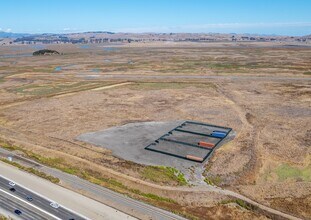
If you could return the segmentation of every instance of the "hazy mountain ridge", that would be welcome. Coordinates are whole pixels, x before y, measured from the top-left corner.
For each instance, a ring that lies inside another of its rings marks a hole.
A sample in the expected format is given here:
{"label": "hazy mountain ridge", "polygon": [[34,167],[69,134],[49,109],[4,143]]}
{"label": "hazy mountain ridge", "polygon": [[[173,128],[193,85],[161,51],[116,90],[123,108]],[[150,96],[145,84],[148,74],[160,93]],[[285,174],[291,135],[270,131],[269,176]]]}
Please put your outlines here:
{"label": "hazy mountain ridge", "polygon": [[15,33],[0,31],[0,38],[16,38],[20,37],[29,36],[32,34],[22,33]]}
{"label": "hazy mountain ridge", "polygon": [[[212,33],[117,33],[106,31],[95,31],[93,32],[72,33],[64,34],[55,34],[51,33],[35,34],[14,33],[0,32],[0,38],[9,38],[9,44],[30,44],[41,43],[45,44],[78,43],[94,43],[117,42],[139,42],[162,41],[173,41],[180,42],[184,41],[189,42],[206,42],[229,41],[270,41],[301,42],[311,42],[311,35],[303,36],[299,37],[291,36],[267,35],[251,34],[246,33],[242,34],[228,33],[230,34]],[[8,43],[1,43],[4,45]]]}

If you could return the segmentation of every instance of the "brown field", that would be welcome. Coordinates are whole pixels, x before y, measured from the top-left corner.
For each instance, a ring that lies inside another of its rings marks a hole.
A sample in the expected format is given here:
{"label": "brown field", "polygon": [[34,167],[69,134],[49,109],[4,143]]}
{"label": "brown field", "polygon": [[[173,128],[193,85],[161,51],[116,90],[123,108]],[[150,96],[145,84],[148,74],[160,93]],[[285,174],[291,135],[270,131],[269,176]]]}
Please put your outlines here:
{"label": "brown field", "polygon": [[[35,50],[29,46],[13,46],[1,47],[0,54],[0,137],[2,142],[13,143],[18,147],[19,153],[94,182],[107,178],[114,181],[101,181],[100,184],[142,200],[198,218],[232,218],[241,219],[266,218],[261,214],[244,208],[233,203],[223,204],[228,197],[215,193],[201,192],[202,186],[181,186],[180,180],[163,171],[114,157],[109,150],[100,148],[74,140],[79,134],[103,129],[132,122],[145,121],[196,120],[233,128],[237,135],[235,139],[219,149],[207,164],[204,174],[208,182],[239,193],[260,203],[301,218],[311,218],[311,79],[311,48],[287,47],[266,45],[176,44],[168,46],[164,44],[160,46],[110,46],[94,45],[84,49],[76,45],[47,46],[64,54],[59,56],[42,56],[36,57],[25,56]],[[168,199],[163,200],[145,197],[142,193],[152,193]],[[149,178],[149,172],[159,172],[158,178]],[[8,57],[17,53],[26,55],[19,57]],[[193,194],[188,192],[189,187],[193,188]],[[139,189],[141,194],[132,189]],[[61,70],[54,69],[60,65]]]}

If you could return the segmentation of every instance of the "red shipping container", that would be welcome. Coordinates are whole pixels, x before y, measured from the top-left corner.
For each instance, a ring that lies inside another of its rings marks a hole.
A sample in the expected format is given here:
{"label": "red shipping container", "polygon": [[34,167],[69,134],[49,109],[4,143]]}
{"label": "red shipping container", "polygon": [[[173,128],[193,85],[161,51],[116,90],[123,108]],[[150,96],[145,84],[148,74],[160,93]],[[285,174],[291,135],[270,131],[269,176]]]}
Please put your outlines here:
{"label": "red shipping container", "polygon": [[215,144],[202,141],[201,140],[198,144],[199,146],[207,148],[212,148],[216,145]]}
{"label": "red shipping container", "polygon": [[198,157],[190,155],[186,155],[187,160],[188,159],[197,161],[202,162],[203,160],[203,158]]}

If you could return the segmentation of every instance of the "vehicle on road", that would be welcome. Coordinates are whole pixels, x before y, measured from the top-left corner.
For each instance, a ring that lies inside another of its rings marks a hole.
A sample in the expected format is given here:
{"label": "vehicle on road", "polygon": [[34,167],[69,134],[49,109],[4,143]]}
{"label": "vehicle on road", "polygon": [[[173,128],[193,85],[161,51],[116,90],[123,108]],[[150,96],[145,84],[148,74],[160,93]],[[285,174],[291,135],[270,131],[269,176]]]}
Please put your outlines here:
{"label": "vehicle on road", "polygon": [[51,202],[50,205],[51,206],[54,208],[57,208],[55,209],[59,208],[59,204],[58,204],[55,202]]}
{"label": "vehicle on road", "polygon": [[14,212],[15,214],[20,215],[23,213],[19,210],[17,208]]}
{"label": "vehicle on road", "polygon": [[11,181],[9,183],[10,186],[15,186],[17,184],[15,182]]}
{"label": "vehicle on road", "polygon": [[16,190],[16,189],[12,187],[11,189],[10,187],[10,191],[15,192]]}
{"label": "vehicle on road", "polygon": [[32,200],[33,202],[33,198],[31,196],[27,196],[26,199],[31,202]]}

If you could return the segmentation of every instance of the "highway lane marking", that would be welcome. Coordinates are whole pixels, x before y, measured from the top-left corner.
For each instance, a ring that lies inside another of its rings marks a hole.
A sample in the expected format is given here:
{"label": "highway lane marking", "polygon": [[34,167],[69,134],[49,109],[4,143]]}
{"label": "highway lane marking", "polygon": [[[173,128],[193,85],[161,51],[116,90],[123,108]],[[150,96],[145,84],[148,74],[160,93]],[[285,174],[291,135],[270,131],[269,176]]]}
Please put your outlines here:
{"label": "highway lane marking", "polygon": [[[4,203],[4,201],[2,199],[7,197],[1,196],[0,197],[0,213],[5,216],[10,217],[12,217],[10,216],[14,214],[10,211],[8,210],[11,208],[13,208],[9,205],[7,204],[9,203]],[[22,218],[18,216],[14,216],[14,220],[23,220]],[[28,214],[27,212],[26,215]]]}
{"label": "highway lane marking", "polygon": [[[16,184],[16,185],[20,186],[20,187],[25,189],[34,194],[46,200],[50,203],[55,202],[50,199],[42,195],[37,193],[22,185],[14,181]],[[57,204],[59,204],[62,209],[63,207],[63,209],[68,211],[84,219],[89,220],[90,220],[90,219],[70,209],[64,206],[60,203],[57,202]],[[1,178],[7,181],[12,181],[7,178],[1,175],[0,174],[0,178]],[[23,199],[22,201],[24,201]]]}
{"label": "highway lane marking", "polygon": [[[16,214],[12,211],[17,209],[19,210],[23,210],[22,212],[21,219],[29,220],[32,219],[49,219],[51,220],[53,218],[48,217],[34,209],[26,206],[25,204],[21,204],[20,202],[13,199],[12,198],[0,193],[0,210],[1,208],[10,214],[6,215],[9,216],[13,215],[11,214]],[[14,220],[17,216],[19,215],[14,215]]]}
{"label": "highway lane marking", "polygon": [[23,203],[25,203],[34,208],[41,211],[42,212],[50,216],[51,217],[55,218],[53,219],[61,220],[61,219],[46,211],[28,202],[17,197],[16,196],[9,193],[1,189],[0,188],[0,192],[4,193],[22,202]]}

